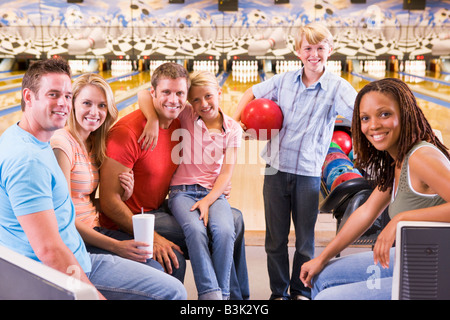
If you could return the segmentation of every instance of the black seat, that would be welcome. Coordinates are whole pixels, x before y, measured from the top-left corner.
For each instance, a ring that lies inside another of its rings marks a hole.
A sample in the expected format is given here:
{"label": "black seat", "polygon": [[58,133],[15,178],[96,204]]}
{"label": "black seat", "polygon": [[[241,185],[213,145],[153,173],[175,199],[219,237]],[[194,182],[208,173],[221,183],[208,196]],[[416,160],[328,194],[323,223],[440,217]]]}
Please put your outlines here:
{"label": "black seat", "polygon": [[[381,231],[386,225],[389,221],[388,208],[386,208],[383,212],[375,221],[369,229],[358,239],[352,245],[369,245],[373,246],[374,245],[378,235]],[[369,197],[373,190],[365,189],[367,190],[362,190],[355,194],[349,202],[343,215],[337,225],[337,232],[339,232],[348,219],[354,211],[364,203]]]}
{"label": "black seat", "polygon": [[370,185],[368,181],[363,178],[358,178],[350,180],[344,182],[339,185],[329,193],[321,204],[319,209],[321,212],[325,212],[332,213],[335,218],[339,221],[342,217],[347,207],[349,202],[353,197],[357,193],[363,190],[368,190],[372,191],[372,187]]}

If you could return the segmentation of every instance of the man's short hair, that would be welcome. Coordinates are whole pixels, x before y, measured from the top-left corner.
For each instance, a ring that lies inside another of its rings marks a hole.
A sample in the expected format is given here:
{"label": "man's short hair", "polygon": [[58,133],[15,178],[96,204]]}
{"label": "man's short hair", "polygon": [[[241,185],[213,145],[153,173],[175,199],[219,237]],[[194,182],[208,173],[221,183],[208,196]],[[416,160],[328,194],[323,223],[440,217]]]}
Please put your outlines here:
{"label": "man's short hair", "polygon": [[[61,58],[52,58],[47,60],[42,60],[32,63],[24,75],[22,82],[22,89],[27,88],[31,90],[35,94],[37,94],[40,88],[40,81],[42,77],[47,74],[52,73],[67,74],[71,79],[71,70],[69,65],[67,61]],[[23,112],[25,108],[25,103],[22,95],[21,106]]]}
{"label": "man's short hair", "polygon": [[157,68],[155,70],[152,75],[151,80],[152,87],[156,90],[158,84],[160,79],[168,78],[173,79],[181,78],[185,78],[187,83],[187,88],[189,91],[190,85],[190,80],[188,71],[181,65],[177,63],[168,62],[162,64]]}

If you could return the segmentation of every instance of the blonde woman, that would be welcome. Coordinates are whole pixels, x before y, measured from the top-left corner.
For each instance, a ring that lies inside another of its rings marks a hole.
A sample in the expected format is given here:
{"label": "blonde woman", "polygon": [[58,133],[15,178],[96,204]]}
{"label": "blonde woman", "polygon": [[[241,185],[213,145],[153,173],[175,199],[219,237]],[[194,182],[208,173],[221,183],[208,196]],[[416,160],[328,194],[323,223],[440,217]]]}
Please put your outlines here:
{"label": "blonde woman", "polygon": [[[66,127],[56,131],[51,140],[51,145],[60,166],[66,178],[76,211],[76,226],[83,239],[86,243],[89,251],[97,253],[113,253],[122,257],[141,262],[146,262],[162,270],[161,266],[153,260],[147,260],[148,254],[145,250],[139,249],[138,246],[146,246],[145,243],[135,242],[130,235],[116,230],[101,229],[98,220],[99,205],[95,202],[95,196],[99,180],[99,170],[105,158],[105,140],[109,129],[118,118],[118,111],[115,104],[113,93],[108,83],[100,76],[96,74],[83,74],[74,81],[72,90],[73,94],[73,106]],[[118,177],[124,190],[122,196],[122,200],[126,200],[131,196],[133,189],[133,173],[129,172]]]}

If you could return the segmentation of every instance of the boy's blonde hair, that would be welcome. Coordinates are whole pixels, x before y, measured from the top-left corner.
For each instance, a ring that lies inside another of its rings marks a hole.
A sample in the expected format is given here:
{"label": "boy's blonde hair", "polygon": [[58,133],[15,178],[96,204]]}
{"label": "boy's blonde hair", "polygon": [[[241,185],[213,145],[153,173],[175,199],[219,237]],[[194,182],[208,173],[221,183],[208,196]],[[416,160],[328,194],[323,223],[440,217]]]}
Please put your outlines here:
{"label": "boy's blonde hair", "polygon": [[301,43],[303,39],[303,34],[309,43],[314,45],[324,41],[329,44],[330,47],[333,48],[333,37],[332,35],[325,25],[317,22],[314,22],[300,28],[295,39],[295,50],[298,51],[301,47]]}

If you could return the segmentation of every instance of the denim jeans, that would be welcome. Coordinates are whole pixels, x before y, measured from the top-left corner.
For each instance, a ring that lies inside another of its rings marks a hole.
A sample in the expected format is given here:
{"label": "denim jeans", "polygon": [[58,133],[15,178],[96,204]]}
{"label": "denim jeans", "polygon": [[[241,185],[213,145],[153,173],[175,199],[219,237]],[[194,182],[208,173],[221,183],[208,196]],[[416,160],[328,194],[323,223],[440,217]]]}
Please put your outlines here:
{"label": "denim jeans", "polygon": [[[299,277],[302,264],[311,259],[314,254],[314,230],[318,212],[320,184],[320,177],[302,176],[278,171],[267,165],[263,188],[264,203],[265,211],[266,233],[265,247],[267,255],[267,261],[271,292],[271,298],[290,298],[288,291],[290,286],[290,296],[299,295],[310,297],[310,289],[304,286]],[[289,274],[288,238],[290,230],[291,212],[295,231],[295,250],[291,278]]]}
{"label": "denim jeans", "polygon": [[379,264],[375,265],[372,251],[354,254],[331,260],[325,267],[320,274],[313,278],[312,298],[318,300],[391,300],[392,280],[395,255],[395,248],[391,248],[389,268],[384,269]]}
{"label": "denim jeans", "polygon": [[[135,239],[131,235],[125,232],[118,230],[112,230],[100,227],[96,227],[93,229],[102,234],[120,241],[129,240]],[[116,254],[106,250],[93,246],[86,244],[86,248],[89,253],[102,254],[111,254],[116,255]],[[144,263],[149,266],[157,269],[164,272],[164,269],[159,262],[153,259],[149,259]]]}
{"label": "denim jeans", "polygon": [[210,190],[198,185],[171,186],[169,197],[169,208],[183,230],[185,236],[198,293],[199,299],[228,299],[230,296],[230,276],[233,259],[233,250],[235,239],[234,223],[230,205],[223,195],[218,198],[209,208],[208,224],[206,229],[203,220],[199,220],[199,210],[191,211],[191,207],[198,201],[202,199],[208,194]]}
{"label": "denim jeans", "polygon": [[[230,299],[235,300],[248,300],[250,295],[247,265],[246,261],[244,233],[245,227],[242,214],[237,208],[232,208],[232,213],[234,221],[234,228],[236,235],[236,239],[234,245],[234,251],[233,266],[231,270],[230,289]],[[148,212],[155,215],[155,231],[162,236],[178,245],[184,253],[184,255],[175,250],[180,267],[177,269],[172,266],[173,271],[172,275],[184,283],[186,264],[186,259],[190,258],[186,247],[185,238],[183,231],[178,223],[170,212],[166,200],[159,209]]]}
{"label": "denim jeans", "polygon": [[87,275],[92,283],[107,299],[114,300],[187,300],[187,293],[182,283],[175,278],[159,270],[149,267],[145,264],[122,258],[115,255],[99,254],[89,254],[92,262],[92,270]]}

